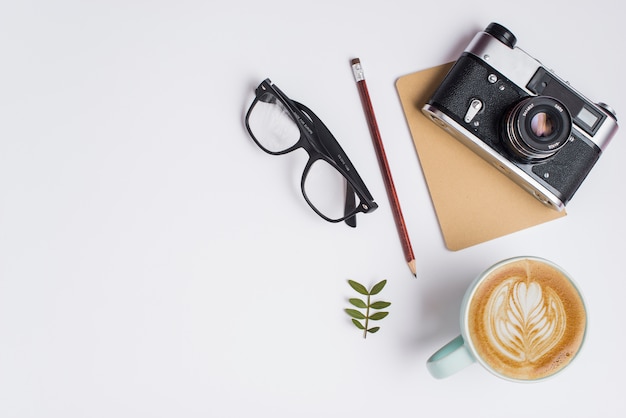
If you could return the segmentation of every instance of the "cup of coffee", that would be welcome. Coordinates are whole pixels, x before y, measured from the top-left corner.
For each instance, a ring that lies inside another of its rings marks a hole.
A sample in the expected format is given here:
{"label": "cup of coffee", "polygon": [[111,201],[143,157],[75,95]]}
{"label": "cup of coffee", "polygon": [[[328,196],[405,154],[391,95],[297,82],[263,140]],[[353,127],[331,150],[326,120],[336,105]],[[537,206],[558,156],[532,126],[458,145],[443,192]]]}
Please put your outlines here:
{"label": "cup of coffee", "polygon": [[543,380],[556,374],[568,366],[577,355],[585,339],[587,321],[586,308],[580,291],[569,275],[562,268],[547,260],[531,256],[522,256],[501,261],[480,274],[471,284],[464,297],[461,310],[461,334],[430,357],[427,362],[427,368],[435,378],[446,378],[476,361],[493,374],[508,380],[526,382]]}

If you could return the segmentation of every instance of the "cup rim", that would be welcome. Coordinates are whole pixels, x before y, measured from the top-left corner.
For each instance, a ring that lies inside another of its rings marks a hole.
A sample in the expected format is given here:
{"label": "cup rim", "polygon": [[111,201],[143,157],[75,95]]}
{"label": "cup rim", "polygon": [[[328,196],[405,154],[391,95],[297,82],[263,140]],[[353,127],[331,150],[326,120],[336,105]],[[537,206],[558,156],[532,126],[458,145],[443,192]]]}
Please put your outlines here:
{"label": "cup rim", "polygon": [[[515,382],[530,383],[544,381],[553,377],[561,373],[570,366],[573,361],[578,357],[584,346],[588,330],[589,316],[586,303],[579,286],[569,273],[559,265],[545,258],[531,255],[517,256],[504,259],[492,265],[488,268],[477,275],[475,279],[470,284],[464,296],[461,306],[460,318],[461,326],[461,333],[466,346],[471,353],[475,360],[491,373],[503,379]],[[576,290],[582,303],[585,314],[585,325],[581,343],[576,352],[568,364],[557,371],[549,375],[534,379],[522,379],[509,376],[501,373],[492,368],[478,353],[469,334],[468,314],[469,310],[470,302],[480,284],[487,277],[495,270],[507,264],[526,259],[541,262],[555,268],[567,278]]]}

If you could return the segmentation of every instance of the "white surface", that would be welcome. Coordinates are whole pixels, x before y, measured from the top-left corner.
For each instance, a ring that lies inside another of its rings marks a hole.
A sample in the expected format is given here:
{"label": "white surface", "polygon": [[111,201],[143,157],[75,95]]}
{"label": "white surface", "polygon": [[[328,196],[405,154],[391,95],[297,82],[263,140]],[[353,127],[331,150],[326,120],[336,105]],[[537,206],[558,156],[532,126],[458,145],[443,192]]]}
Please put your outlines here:
{"label": "white surface", "polygon": [[[566,1],[511,3],[492,1],[323,1],[304,3],[282,0],[234,2],[109,0],[88,2],[60,1],[3,2],[0,18],[0,417],[396,417],[468,415],[486,417],[521,416],[624,417],[626,409],[623,393],[626,293],[623,264],[625,135],[620,131],[570,204],[567,217],[458,252],[445,249],[394,85],[398,77],[455,59],[475,32],[496,20],[515,32],[519,45],[593,100],[606,102],[625,116],[623,43],[626,33],[621,2],[602,0],[587,4]],[[475,365],[444,381],[433,380],[424,366],[429,355],[459,333],[458,312],[464,290],[477,273],[500,259],[523,254],[541,255],[565,267],[579,282],[590,310],[590,328],[584,352],[566,372],[544,383],[527,385],[505,382]],[[244,131],[243,118],[257,85],[268,76],[287,94],[311,107],[336,135],[381,207],[371,215],[359,216],[356,230],[322,221],[307,207],[298,189],[305,153],[273,158],[259,150]],[[349,62],[361,58],[390,164],[417,258],[419,279],[412,278],[405,264]],[[364,340],[343,311],[352,295],[347,278],[370,285],[384,278],[389,282],[380,297],[393,302],[379,332]]]}

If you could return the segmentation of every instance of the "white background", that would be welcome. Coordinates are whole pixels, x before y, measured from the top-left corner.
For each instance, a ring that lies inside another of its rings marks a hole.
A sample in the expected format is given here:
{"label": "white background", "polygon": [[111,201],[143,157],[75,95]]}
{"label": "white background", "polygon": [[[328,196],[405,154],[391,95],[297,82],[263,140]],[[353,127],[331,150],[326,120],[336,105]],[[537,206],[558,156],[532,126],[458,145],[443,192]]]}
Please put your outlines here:
{"label": "white background", "polygon": [[[626,371],[624,244],[626,225],[623,214],[626,142],[620,131],[568,207],[567,217],[457,252],[445,248],[394,84],[400,76],[454,60],[475,33],[494,20],[510,28],[523,48],[593,100],[608,103],[625,116],[623,4],[616,0],[584,2],[532,0],[520,3],[493,1],[254,1],[59,1],[3,1],[0,7],[0,417],[308,417],[521,416],[624,417],[626,412],[622,381]],[[425,369],[426,358],[459,332],[458,312],[463,292],[475,275],[500,259],[523,254],[539,255],[560,264],[575,277],[587,299],[590,329],[584,351],[567,371],[541,384],[515,384],[500,379],[475,365],[446,380],[434,380]],[[256,147],[244,129],[243,118],[257,85],[266,77],[319,115],[342,144],[381,207],[374,213],[358,217],[358,228],[323,222],[305,203],[298,188],[306,153],[273,158]],[[412,277],[405,263],[349,62],[360,57],[417,259],[418,279]],[[393,302],[379,332],[364,339],[343,311],[353,294],[348,278],[370,285],[388,279],[380,298]]]}

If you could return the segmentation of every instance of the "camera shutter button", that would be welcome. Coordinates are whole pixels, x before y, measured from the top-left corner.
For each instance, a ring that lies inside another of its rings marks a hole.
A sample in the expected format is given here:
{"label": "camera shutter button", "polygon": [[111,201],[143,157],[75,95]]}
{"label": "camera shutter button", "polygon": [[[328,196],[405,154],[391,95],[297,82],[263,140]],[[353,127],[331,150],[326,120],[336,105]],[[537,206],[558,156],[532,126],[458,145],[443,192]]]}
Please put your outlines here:
{"label": "camera shutter button", "polygon": [[465,115],[464,120],[467,123],[471,122],[478,113],[482,108],[483,107],[483,103],[479,100],[477,99],[473,99],[470,103]]}

